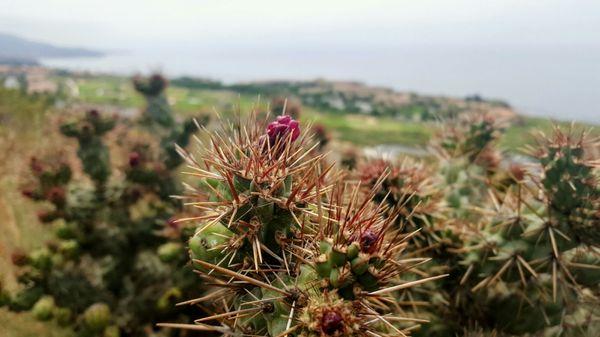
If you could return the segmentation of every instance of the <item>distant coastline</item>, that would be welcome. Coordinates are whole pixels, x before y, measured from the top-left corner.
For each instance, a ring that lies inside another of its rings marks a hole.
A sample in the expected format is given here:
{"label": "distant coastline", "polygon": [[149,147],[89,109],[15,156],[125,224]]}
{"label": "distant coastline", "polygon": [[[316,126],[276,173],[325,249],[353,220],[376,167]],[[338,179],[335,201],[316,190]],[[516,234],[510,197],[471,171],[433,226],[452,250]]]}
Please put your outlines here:
{"label": "distant coastline", "polygon": [[18,65],[25,66],[39,65],[41,59],[66,58],[88,58],[101,57],[107,54],[100,51],[78,47],[71,47],[57,46],[48,43],[29,40],[15,35],[0,33],[0,64],[18,66]]}
{"label": "distant coastline", "polygon": [[277,79],[307,81],[322,77],[332,81],[358,81],[371,86],[389,87],[400,92],[415,92],[435,96],[464,97],[476,95],[506,101],[521,114],[560,120],[573,120],[600,124],[600,65],[597,61],[600,57],[600,49],[590,48],[572,49],[498,48],[475,48],[440,46],[427,47],[409,46],[388,50],[349,50],[342,54],[320,49],[262,49],[258,50],[240,47],[236,49],[212,49],[199,46],[184,46],[180,48],[163,48],[131,49],[126,53],[111,53],[103,57],[90,58],[40,59],[44,66],[62,69],[129,76],[139,73],[145,74],[159,71],[172,78],[186,76],[217,79],[228,84]]}
{"label": "distant coastline", "polygon": [[106,52],[74,47],[58,47],[43,43],[31,41],[0,33],[0,64],[21,65],[36,65],[65,70],[128,76],[139,73],[161,72],[172,78],[186,76],[218,79],[224,83],[230,84],[277,79],[309,81],[319,77],[334,81],[357,81],[372,86],[390,87],[399,92],[425,93],[432,96],[495,98],[509,103],[519,114],[563,120],[572,120],[600,124],[600,64],[596,61],[600,56],[600,48],[567,48],[490,48],[435,46],[430,47],[408,46],[396,49],[367,51],[361,50],[347,51],[342,55],[321,50],[255,50],[241,47],[233,50],[220,49],[215,50],[198,47],[132,49]]}

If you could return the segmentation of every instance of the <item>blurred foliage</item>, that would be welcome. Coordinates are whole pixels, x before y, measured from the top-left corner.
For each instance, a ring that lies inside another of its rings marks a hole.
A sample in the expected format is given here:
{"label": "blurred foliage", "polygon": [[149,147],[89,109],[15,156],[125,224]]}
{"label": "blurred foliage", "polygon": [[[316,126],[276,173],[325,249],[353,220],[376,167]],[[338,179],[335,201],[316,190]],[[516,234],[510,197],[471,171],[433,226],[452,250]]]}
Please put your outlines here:
{"label": "blurred foliage", "polygon": [[[457,285],[468,269],[468,261],[477,261],[483,269],[466,283],[472,288],[504,266],[484,257],[493,252],[501,262],[505,251],[513,251],[518,244],[512,237],[513,233],[502,230],[496,225],[503,221],[476,213],[473,209],[484,209],[491,214],[498,209],[489,210],[502,197],[514,194],[517,186],[506,163],[526,145],[536,143],[532,130],[541,130],[549,134],[556,123],[540,118],[519,116],[505,127],[499,135],[490,138],[494,150],[500,152],[502,165],[495,167],[481,164],[493,162],[494,154],[484,150],[485,156],[468,157],[463,153],[446,154],[436,159],[428,158],[426,163],[433,163],[437,173],[432,173],[438,192],[444,192],[443,217],[460,220],[460,226],[446,222],[444,228],[428,228],[418,244],[443,243],[433,253],[434,265],[451,266],[452,280],[444,281],[439,288],[424,288],[415,293],[403,293],[400,302],[411,296],[417,303],[420,297],[435,304],[435,308],[420,311],[429,314],[454,318],[445,322],[434,321],[431,329],[424,332],[434,336],[448,329],[457,334],[470,329],[457,312],[465,309],[483,322],[482,335],[493,328],[504,329],[492,322],[512,319],[488,309],[496,306],[512,313],[522,308],[522,303],[492,295],[505,294],[501,286],[507,286],[503,275],[493,290],[485,290],[481,302]],[[53,238],[55,228],[40,225],[31,203],[18,196],[23,177],[28,175],[25,157],[35,154],[51,153],[57,149],[65,149],[67,161],[75,159],[78,142],[68,141],[57,133],[55,120],[67,113],[63,103],[81,109],[100,108],[130,117],[151,103],[147,96],[138,95],[128,79],[116,76],[79,75],[74,77],[79,91],[79,96],[27,95],[20,91],[0,88],[0,149],[3,155],[0,165],[0,214],[4,220],[5,235],[0,240],[0,268],[4,285],[12,291],[16,290],[14,274],[18,274],[9,261],[11,252],[20,246],[27,252],[44,247],[47,240]],[[398,118],[372,116],[364,114],[341,112],[330,107],[305,103],[299,119],[304,123],[313,122],[325,128],[332,139],[324,150],[336,150],[340,142],[351,143],[352,147],[394,144],[424,147],[437,140],[436,129],[452,122],[453,117],[441,121],[419,121],[406,116],[420,115],[425,111],[421,103],[405,108]],[[259,112],[266,111],[271,99],[290,92],[276,87],[226,86],[216,82],[199,83],[195,80],[175,79],[161,102],[172,108],[176,120],[219,111],[225,117],[254,108]],[[12,336],[38,336],[42,330],[50,336],[68,334],[67,330],[57,327],[55,322],[62,314],[56,314],[56,320],[49,323],[33,322],[31,314],[13,314],[0,309],[0,326],[7,326]],[[170,154],[160,156],[175,162],[167,164],[175,180],[177,161],[172,142],[181,142],[177,134],[162,131],[155,135],[165,142],[155,142],[154,148],[161,148]],[[563,325],[546,330],[550,333],[576,325],[581,328],[580,321],[587,319],[589,310],[582,307],[581,312],[571,312],[563,318]],[[483,235],[501,247],[500,251],[491,248],[484,255],[472,254],[460,250],[475,244]],[[552,295],[552,284],[546,276],[541,276],[546,282],[542,295],[528,288],[528,299],[533,298],[540,308],[556,309],[548,305],[547,297]],[[104,141],[109,147],[111,157],[123,131],[131,127],[131,122],[125,119]],[[131,153],[146,153],[149,149],[143,146],[121,155],[122,166],[109,165],[119,173],[129,163]],[[598,233],[587,233],[593,226],[586,222],[575,225],[578,239],[593,237]],[[576,263],[595,261],[575,250],[560,252]],[[73,180],[89,182],[89,178],[82,177],[81,163],[73,165]],[[514,212],[526,206],[511,199],[500,205]],[[413,218],[416,226],[429,226],[437,216],[421,216],[419,222]],[[544,201],[536,200],[532,203],[537,213],[545,210]],[[540,321],[548,319],[538,311],[524,311]],[[138,266],[142,271],[162,265],[159,261]],[[577,280],[595,279],[577,271]],[[171,296],[182,296],[174,292],[166,295],[166,303],[172,304]],[[519,277],[518,270],[512,269],[505,277]],[[512,325],[515,331],[527,328],[515,321]],[[579,217],[590,212],[585,209],[568,218]],[[63,245],[60,254],[72,252],[71,247]],[[362,160],[359,154],[352,153],[352,163]],[[527,161],[537,160],[533,153],[526,153]],[[490,190],[497,194],[498,200],[489,200]],[[406,190],[398,186],[398,201]],[[181,122],[179,132],[191,126],[188,119],[187,127]],[[60,74],[59,81],[74,75]],[[90,165],[87,171],[97,168],[101,165]],[[593,130],[590,136],[599,135],[599,130]],[[39,304],[42,317],[45,305]],[[557,123],[564,129],[569,123]],[[441,271],[432,266],[431,273]],[[460,305],[455,306],[452,301],[460,300]],[[476,221],[466,227],[465,221]],[[561,234],[572,230],[561,228]],[[576,124],[575,129],[581,129],[584,125]],[[167,253],[168,247],[162,247],[163,254]],[[404,181],[396,176],[393,182]],[[147,209],[135,211],[142,215]],[[94,164],[101,164],[102,160],[94,160]],[[475,146],[485,148],[487,143]],[[448,323],[457,324],[449,328]]]}
{"label": "blurred foliage", "polygon": [[[21,287],[11,294],[3,287],[4,304],[14,311],[30,310],[36,319],[73,327],[79,336],[144,336],[153,330],[153,323],[161,317],[185,317],[185,310],[174,310],[174,303],[184,294],[194,294],[193,274],[185,272],[185,260],[181,259],[184,242],[190,234],[170,219],[181,210],[181,202],[170,197],[180,189],[173,172],[181,162],[174,146],[175,142],[185,146],[197,126],[190,120],[179,122],[172,115],[163,93],[164,86],[150,92],[140,90],[148,100],[140,119],[129,120],[105,115],[94,109],[68,117],[60,123],[59,133],[76,141],[78,162],[74,164],[67,148],[47,151],[30,158],[28,172],[22,171],[22,195],[40,203],[41,209],[37,214],[38,222],[51,224],[55,235],[30,253],[13,247],[10,259],[18,269],[15,275]],[[207,121],[200,115],[197,124],[203,125]]]}

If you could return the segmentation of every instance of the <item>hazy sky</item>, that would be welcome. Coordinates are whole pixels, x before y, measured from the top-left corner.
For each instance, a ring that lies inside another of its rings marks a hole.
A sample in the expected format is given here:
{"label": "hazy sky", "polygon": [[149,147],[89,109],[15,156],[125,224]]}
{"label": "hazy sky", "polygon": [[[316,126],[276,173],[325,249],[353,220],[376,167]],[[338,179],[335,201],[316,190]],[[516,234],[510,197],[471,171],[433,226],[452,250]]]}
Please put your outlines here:
{"label": "hazy sky", "polygon": [[286,46],[296,44],[320,46],[324,45],[360,47],[412,44],[497,45],[547,45],[600,44],[600,0],[507,0],[503,1],[479,0],[313,0],[294,1],[272,0],[6,0],[0,0],[0,31],[14,33],[30,38],[65,45],[74,45],[110,49],[142,48],[154,44],[163,46],[201,43],[205,46],[274,45]]}

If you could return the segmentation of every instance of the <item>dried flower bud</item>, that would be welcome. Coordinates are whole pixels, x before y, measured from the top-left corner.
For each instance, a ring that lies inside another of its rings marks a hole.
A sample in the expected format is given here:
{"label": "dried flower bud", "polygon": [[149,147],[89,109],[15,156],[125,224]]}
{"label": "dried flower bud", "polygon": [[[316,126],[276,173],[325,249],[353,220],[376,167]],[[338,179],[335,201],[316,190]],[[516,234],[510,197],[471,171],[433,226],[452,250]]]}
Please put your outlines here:
{"label": "dried flower bud", "polygon": [[36,174],[40,174],[42,173],[44,169],[42,164],[38,159],[37,157],[33,156],[30,160],[30,167],[33,173],[34,172]]}
{"label": "dried flower bud", "polygon": [[525,175],[525,169],[523,166],[516,163],[512,163],[509,168],[510,173],[513,178],[517,181],[521,181],[524,179]]}
{"label": "dried flower bud", "polygon": [[344,328],[344,322],[341,314],[336,311],[331,310],[324,312],[322,317],[321,324],[321,329],[324,334],[328,335],[332,335]]}
{"label": "dried flower bud", "polygon": [[139,153],[134,151],[129,154],[129,165],[132,167],[136,167],[140,164],[141,160],[141,157]]}
{"label": "dried flower bud", "polygon": [[65,202],[66,198],[66,194],[64,188],[63,188],[59,186],[54,186],[47,192],[46,197],[49,201],[55,204],[62,204]]}
{"label": "dried flower bud", "polygon": [[19,249],[16,249],[11,255],[11,260],[14,266],[21,266],[25,265],[28,261],[28,255],[23,251]]}
{"label": "dried flower bud", "polygon": [[376,233],[369,229],[368,229],[360,235],[360,243],[361,249],[363,252],[370,253],[374,250],[376,246],[375,245],[380,237]]}
{"label": "dried flower bud", "polygon": [[97,118],[99,117],[99,113],[98,110],[94,109],[92,109],[88,111],[88,116],[91,118]]}
{"label": "dried flower bud", "polygon": [[24,197],[30,198],[30,199],[34,197],[34,191],[31,189],[26,188],[22,190],[21,193]]}
{"label": "dried flower bud", "polygon": [[56,219],[56,214],[55,216],[54,212],[48,211],[39,211],[38,213],[37,211],[37,216],[40,222],[45,223],[51,222],[52,221]]}

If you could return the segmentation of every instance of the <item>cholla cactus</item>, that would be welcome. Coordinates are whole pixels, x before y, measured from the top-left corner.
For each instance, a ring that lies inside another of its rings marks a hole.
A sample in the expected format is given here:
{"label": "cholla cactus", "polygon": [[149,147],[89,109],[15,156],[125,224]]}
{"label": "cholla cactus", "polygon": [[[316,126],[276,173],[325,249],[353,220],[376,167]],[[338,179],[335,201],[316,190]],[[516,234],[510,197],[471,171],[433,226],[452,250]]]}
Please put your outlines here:
{"label": "cholla cactus", "polygon": [[318,150],[323,151],[324,150],[331,140],[331,136],[329,132],[325,126],[321,124],[316,124],[312,126],[312,130],[313,136],[318,143],[319,145]]}
{"label": "cholla cactus", "polygon": [[[214,255],[219,257],[218,263],[249,260],[257,269],[262,260],[263,245],[275,254],[282,255],[287,241],[294,237],[301,228],[302,209],[326,191],[318,188],[323,182],[316,173],[318,168],[315,164],[320,157],[311,158],[309,154],[313,149],[306,150],[306,133],[301,134],[297,123],[288,116],[282,116],[269,125],[267,131],[253,124],[247,125],[244,131],[222,130],[214,133],[206,147],[210,152],[206,160],[198,161],[192,156],[187,156],[188,163],[196,169],[189,174],[202,177],[202,185],[191,190],[198,196],[209,196],[208,201],[198,201],[194,203],[197,207],[214,204],[221,207],[211,208],[203,217],[206,224],[192,240],[191,245],[193,254],[197,243],[198,249],[202,248],[201,241],[206,239],[203,235],[211,235],[215,229],[229,234],[219,234],[223,241],[225,236],[231,237],[231,245],[219,250],[219,254],[213,251],[202,252],[197,258],[203,259]],[[229,143],[230,133],[233,133],[234,140]]]}
{"label": "cholla cactus", "polygon": [[374,197],[377,202],[385,201],[391,207],[400,206],[401,218],[405,221],[427,222],[426,217],[434,216],[440,209],[440,193],[436,188],[432,173],[422,162],[418,162],[409,158],[404,158],[398,165],[390,161],[382,159],[371,160],[364,163],[359,169],[360,181],[371,190],[376,184],[381,176],[385,177],[376,193]]}
{"label": "cholla cactus", "polygon": [[146,106],[140,120],[141,124],[146,126],[153,135],[161,139],[160,144],[164,152],[163,162],[170,171],[182,163],[182,160],[176,150],[175,143],[184,148],[188,144],[191,136],[199,127],[208,121],[206,116],[201,116],[189,119],[182,123],[178,123],[172,113],[166,96],[164,92],[168,85],[167,79],[158,73],[146,78],[137,75],[133,80],[133,84],[136,90],[146,98]]}
{"label": "cholla cactus", "polygon": [[[374,197],[375,202],[387,202],[389,209],[399,212],[395,226],[407,234],[416,230],[420,230],[420,235],[413,236],[411,248],[415,250],[427,250],[434,253],[444,255],[446,246],[451,245],[444,232],[447,228],[437,226],[444,207],[442,201],[442,193],[436,186],[435,178],[432,172],[422,163],[409,158],[404,158],[399,164],[383,159],[368,160],[360,166],[358,172],[361,183],[369,190],[379,186]],[[385,177],[380,182],[381,177]]]}
{"label": "cholla cactus", "polygon": [[[297,123],[287,115],[264,127],[251,118],[248,124],[234,126],[207,136],[211,140],[200,157],[184,153],[189,166],[189,174],[200,179],[185,198],[189,204],[202,210],[201,216],[189,219],[199,224],[195,235],[190,241],[190,254],[197,271],[216,287],[208,295],[185,302],[191,304],[212,302],[213,315],[196,320],[194,324],[160,324],[166,326],[219,332],[225,335],[243,334],[265,336],[343,336],[406,335],[411,329],[408,323],[420,320],[401,316],[401,309],[390,302],[394,292],[441,277],[437,276],[402,283],[403,272],[411,268],[414,260],[402,261],[400,256],[408,237],[391,228],[396,216],[387,214],[387,206],[372,203],[373,193],[365,199],[357,187],[347,191],[343,182],[333,182],[328,174],[330,168],[321,168],[322,156],[310,154],[317,145],[310,146],[305,133],[300,133]],[[216,319],[221,325],[206,324]]]}
{"label": "cholla cactus", "polygon": [[[588,232],[582,240],[580,224],[594,223],[594,212],[578,211],[589,208],[598,200],[598,181],[594,174],[595,163],[586,159],[586,146],[596,144],[584,136],[576,138],[557,129],[554,136],[543,140],[535,151],[539,165],[524,171],[521,167],[511,166],[511,174],[517,183],[503,193],[489,193],[493,195],[503,195],[502,199],[493,199],[494,211],[480,213],[480,221],[463,232],[465,246],[456,251],[461,259],[461,263],[453,268],[457,271],[447,281],[452,292],[447,296],[451,305],[446,309],[469,313],[463,324],[475,322],[482,327],[512,334],[538,333],[553,326],[560,326],[560,330],[575,331],[583,326],[571,320],[572,315],[587,317],[592,320],[597,319],[597,309],[583,306],[585,296],[598,300],[597,286],[600,281],[600,275],[595,271],[600,267],[597,247],[598,241]],[[476,311],[468,311],[475,306]]]}
{"label": "cholla cactus", "polygon": [[[39,201],[47,201],[53,205],[53,209],[49,211],[39,211],[38,216],[39,220],[44,223],[50,222],[65,215],[65,209],[67,190],[67,186],[71,179],[72,173],[70,166],[62,160],[39,160],[41,159],[33,156],[30,160],[30,167],[33,177],[32,181],[25,186],[22,190],[23,196]],[[63,158],[62,153],[56,157]]]}
{"label": "cholla cactus", "polygon": [[[51,223],[55,229],[55,237],[42,248],[27,254],[13,254],[15,264],[20,267],[18,278],[24,289],[9,300],[10,309],[19,311],[32,309],[40,319],[54,319],[61,324],[73,324],[78,334],[84,337],[109,336],[145,336],[152,323],[159,319],[186,319],[186,310],[174,308],[173,304],[184,296],[192,296],[197,293],[193,276],[185,266],[184,243],[192,233],[170,219],[182,210],[180,201],[170,197],[180,191],[172,169],[181,161],[168,154],[176,149],[170,142],[176,139],[185,145],[192,132],[190,125],[173,124],[171,130],[151,119],[145,119],[140,123],[119,123],[113,118],[105,118],[93,109],[81,118],[60,126],[64,135],[76,138],[79,144],[78,156],[84,172],[95,186],[73,178],[71,165],[62,159],[67,156],[59,154],[45,158],[33,158],[30,163],[32,178],[23,190],[23,195],[37,201],[46,201],[46,207],[53,207],[40,213],[40,221]],[[117,138],[116,144],[111,143],[107,132],[114,128],[125,135]],[[154,95],[153,91],[144,89],[147,94]],[[108,154],[117,154],[112,161]]]}
{"label": "cholla cactus", "polygon": [[489,115],[469,114],[462,114],[455,120],[451,120],[444,124],[442,130],[432,143],[434,151],[439,159],[439,173],[444,184],[444,192],[448,206],[453,210],[452,218],[467,218],[474,215],[468,208],[474,206],[482,207],[490,202],[488,190],[491,185],[495,185],[497,180],[504,178],[500,173],[499,166],[503,159],[500,152],[496,150],[495,145],[505,127],[506,121]]}
{"label": "cholla cactus", "polygon": [[134,88],[146,98],[147,105],[142,115],[143,122],[149,125],[159,125],[162,127],[170,127],[175,125],[175,120],[171,114],[168,102],[164,92],[168,84],[168,82],[166,78],[159,74],[155,74],[147,78],[139,76],[134,77],[133,82]]}
{"label": "cholla cactus", "polygon": [[548,209],[548,215],[556,221],[567,224],[575,240],[596,246],[600,245],[600,189],[598,182],[599,178],[594,172],[600,165],[598,158],[594,161],[587,157],[586,151],[591,148],[600,146],[597,139],[592,140],[584,133],[577,137],[572,130],[566,133],[557,128],[552,138],[540,138],[540,146],[534,152],[541,166],[542,172],[540,179],[536,181],[544,193]]}
{"label": "cholla cactus", "polygon": [[460,115],[455,121],[450,121],[444,125],[443,135],[439,140],[437,146],[447,153],[451,157],[467,156],[471,162],[475,162],[479,156],[489,150],[494,141],[498,139],[502,130],[505,126],[505,122],[497,119],[491,115],[481,114],[467,114]]}
{"label": "cholla cactus", "polygon": [[83,119],[66,123],[61,126],[60,130],[65,136],[76,138],[79,144],[79,148],[77,152],[83,166],[84,172],[92,178],[98,188],[103,187],[111,173],[111,169],[109,159],[109,151],[103,142],[102,137],[115,126],[116,118],[105,118],[101,116],[97,110],[89,110]]}

